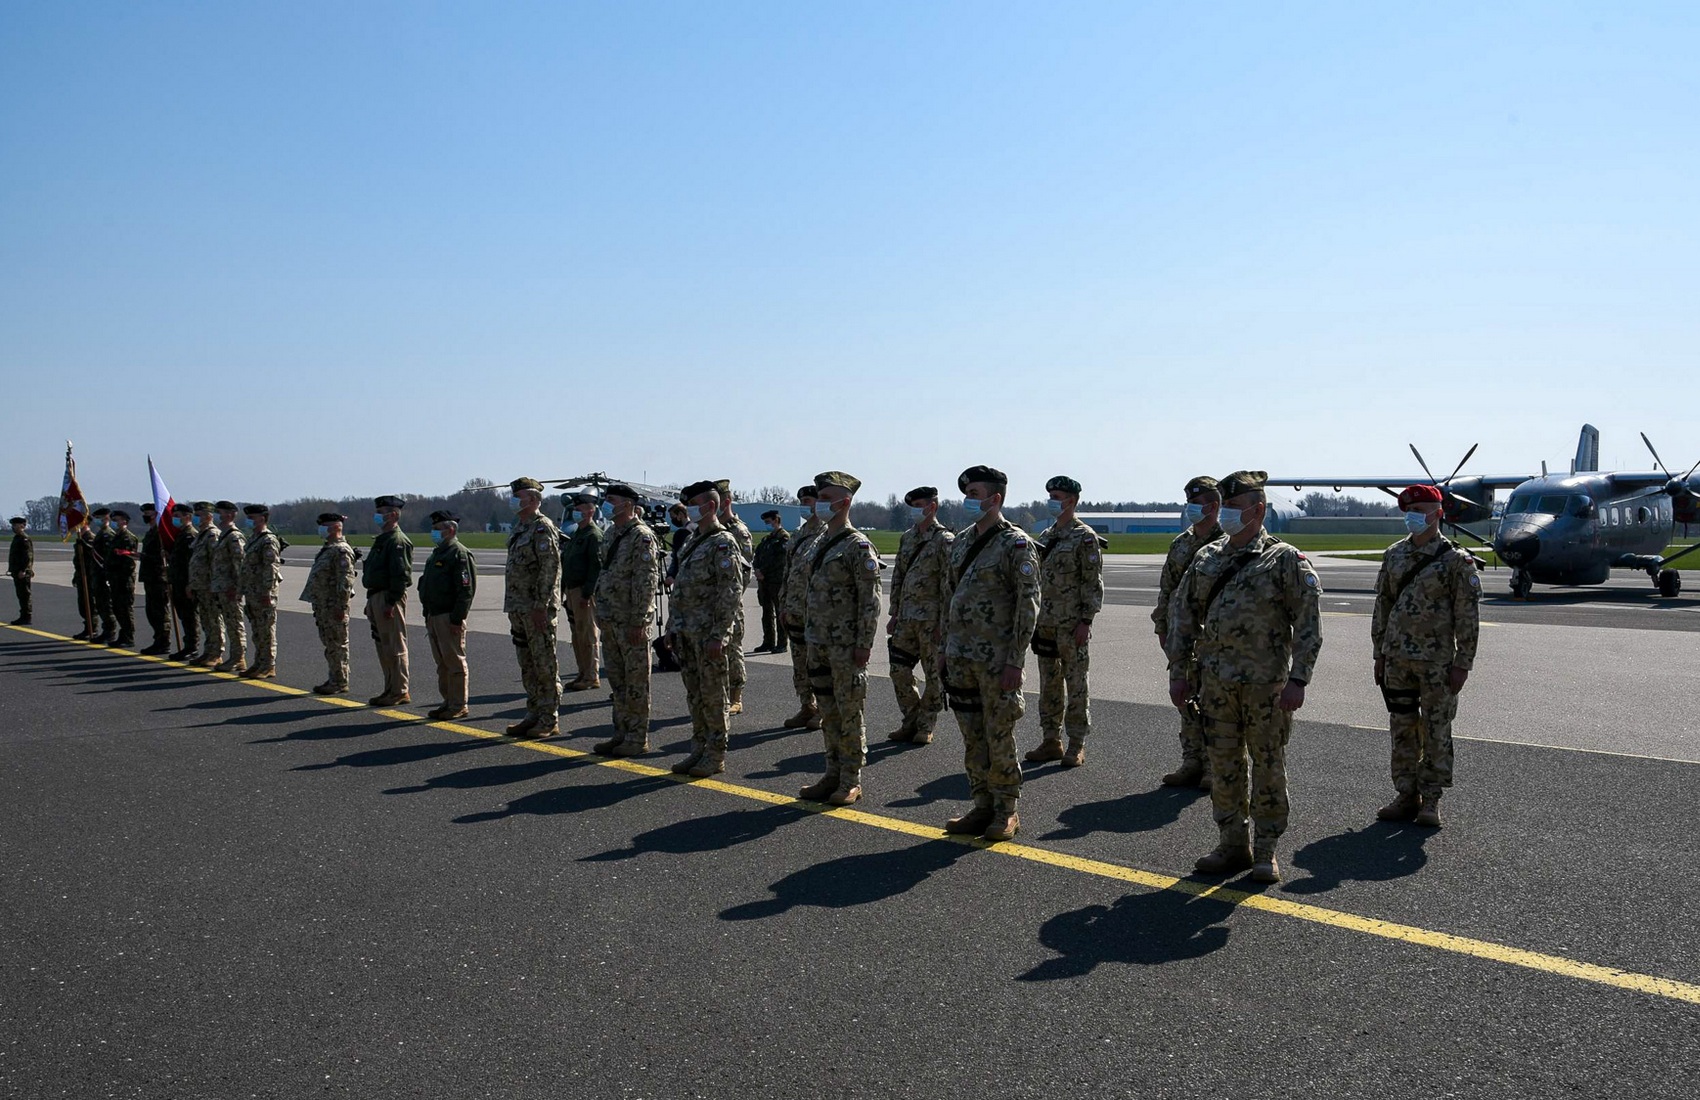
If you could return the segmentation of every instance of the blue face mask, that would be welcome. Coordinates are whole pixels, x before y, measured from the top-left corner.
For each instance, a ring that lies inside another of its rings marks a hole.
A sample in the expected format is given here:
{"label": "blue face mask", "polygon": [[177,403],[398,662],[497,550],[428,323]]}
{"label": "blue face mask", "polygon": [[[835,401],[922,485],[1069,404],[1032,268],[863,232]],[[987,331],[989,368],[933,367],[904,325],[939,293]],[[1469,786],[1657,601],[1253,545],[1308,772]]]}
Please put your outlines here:
{"label": "blue face mask", "polygon": [[381,528],[385,523],[385,516],[380,513],[374,513],[373,518],[374,523]]}
{"label": "blue face mask", "polygon": [[1062,501],[1053,498],[1046,501],[1046,509],[1048,513],[1054,516],[1060,516],[1064,510],[1064,506]]}
{"label": "blue face mask", "polygon": [[92,521],[92,527],[96,532],[104,530],[107,525],[107,521],[102,518],[97,518]]}
{"label": "blue face mask", "polygon": [[615,508],[611,501],[603,501],[600,507],[601,514],[606,518],[612,519],[615,513]]}
{"label": "blue face mask", "polygon": [[522,508],[522,500],[517,496],[511,496],[508,500],[508,504],[511,510],[518,513]]}
{"label": "blue face mask", "polygon": [[1198,524],[1203,519],[1204,511],[1204,505],[1193,503],[1185,504],[1183,515],[1185,524],[1191,526]]}
{"label": "blue face mask", "polygon": [[444,537],[444,532],[438,529],[433,528],[430,532],[431,541],[435,544],[442,544]]}
{"label": "blue face mask", "polygon": [[254,519],[250,517],[244,517],[241,522],[242,527],[246,529],[253,529],[255,525]]}
{"label": "blue face mask", "polygon": [[320,537],[329,537],[329,529],[327,525],[321,525],[323,524],[317,526],[317,532]]}
{"label": "blue face mask", "polygon": [[1404,523],[1410,533],[1418,535],[1429,528],[1429,518],[1427,513],[1407,510],[1404,514]]}
{"label": "blue face mask", "polygon": [[1242,518],[1242,509],[1224,507],[1219,510],[1218,521],[1224,532],[1231,536],[1236,535],[1246,528]]}
{"label": "blue face mask", "polygon": [[925,515],[925,509],[921,507],[910,506],[909,511],[912,520],[918,522],[924,519]]}
{"label": "blue face mask", "polygon": [[979,516],[982,512],[982,501],[972,498],[966,498],[963,502],[963,510],[966,515],[973,517]]}
{"label": "blue face mask", "polygon": [[183,525],[183,518],[179,516],[173,516],[171,521],[174,528],[181,528]]}
{"label": "blue face mask", "polygon": [[817,500],[814,505],[814,514],[819,518],[827,520],[831,520],[833,513],[833,506],[832,502],[824,500]]}

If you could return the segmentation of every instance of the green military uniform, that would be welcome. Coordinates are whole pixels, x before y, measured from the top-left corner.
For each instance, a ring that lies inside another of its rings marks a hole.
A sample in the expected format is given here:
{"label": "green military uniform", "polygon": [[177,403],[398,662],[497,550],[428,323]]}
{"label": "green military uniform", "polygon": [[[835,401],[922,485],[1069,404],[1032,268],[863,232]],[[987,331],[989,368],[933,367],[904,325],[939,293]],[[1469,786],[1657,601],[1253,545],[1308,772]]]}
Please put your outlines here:
{"label": "green military uniform", "polygon": [[276,656],[277,596],[282,578],[282,553],[286,546],[281,537],[268,529],[248,540],[244,549],[241,585],[245,616],[252,629],[255,651],[254,659],[244,674],[250,678],[269,678],[276,675]]}
{"label": "green military uniform", "polygon": [[[648,628],[655,614],[657,584],[660,574],[660,546],[654,531],[642,520],[639,512],[623,525],[612,528],[603,543],[603,557],[594,595],[596,617],[600,625],[604,662],[610,683],[614,737],[595,746],[597,752],[619,756],[635,756],[647,752],[650,717],[650,667]],[[607,496],[621,495],[636,502],[637,494],[625,485],[609,486]]]}
{"label": "green military uniform", "polygon": [[[687,759],[671,766],[675,773],[704,777],[723,771],[729,727],[728,658],[743,587],[743,568],[736,538],[717,522],[701,527],[679,555],[679,565],[669,605],[668,631],[681,662],[681,673],[692,718],[693,751]],[[689,500],[713,488],[712,483],[697,483],[681,493],[681,500]],[[718,655],[710,650],[716,642],[721,646]]]}
{"label": "green military uniform", "polygon": [[762,611],[762,635],[761,650],[783,653],[788,647],[779,614],[784,587],[787,559],[786,549],[792,535],[782,527],[770,531],[754,548],[753,565],[757,580],[758,601]]}
{"label": "green military uniform", "polygon": [[[417,590],[437,673],[441,706],[433,711],[435,717],[460,717],[466,713],[469,695],[469,684],[465,645],[466,622],[476,594],[477,570],[474,556],[458,538],[443,540],[434,547],[420,573]],[[451,513],[437,512],[432,515],[433,524],[460,520]]]}
{"label": "green military uniform", "polygon": [[[336,694],[347,690],[350,678],[349,645],[349,612],[355,585],[355,567],[357,553],[342,536],[328,537],[316,553],[300,598],[310,604],[327,663],[328,679],[314,688],[317,694]],[[339,514],[320,515],[320,524],[344,520]]]}
{"label": "green military uniform", "polygon": [[201,526],[194,539],[190,565],[189,582],[201,628],[201,655],[193,662],[200,667],[213,667],[223,660],[225,646],[223,620],[218,598],[213,588],[213,559],[219,536],[218,526],[205,511],[212,506],[207,502],[197,502],[196,511],[201,517]]}
{"label": "green military uniform", "polygon": [[32,588],[34,553],[32,540],[26,533],[19,531],[14,534],[9,548],[8,573],[12,578],[20,612],[11,625],[29,625],[32,621]]}
{"label": "green military uniform", "polygon": [[190,582],[196,532],[190,512],[175,512],[170,518],[175,534],[170,551],[167,570],[170,598],[181,632],[179,648],[171,654],[173,660],[185,660],[198,652],[200,640],[200,623]]}
{"label": "green military uniform", "polygon": [[100,633],[94,640],[102,645],[116,642],[118,635],[118,625],[112,608],[110,578],[113,561],[112,552],[114,533],[109,521],[101,520],[101,526],[94,534],[92,545],[94,557],[100,566],[89,575],[93,610],[100,623]]}
{"label": "green military uniform", "polygon": [[[376,699],[384,701],[376,705],[390,705],[410,701],[409,666],[405,619],[408,591],[412,585],[412,543],[398,525],[377,534],[362,566],[362,585],[366,594],[366,613],[383,675],[384,689]],[[375,506],[381,509],[401,506],[400,498],[386,497],[377,499]]]}
{"label": "green military uniform", "polygon": [[[559,530],[540,508],[533,516],[516,520],[507,540],[503,610],[507,615],[526,697],[526,713],[519,725],[525,733],[540,727],[547,733],[558,729],[560,686],[556,645],[561,568]],[[541,485],[528,477],[512,482],[513,492],[541,490]]]}
{"label": "green military uniform", "polygon": [[144,593],[144,612],[153,636],[150,645],[140,652],[147,655],[157,655],[169,652],[171,632],[169,619],[170,611],[169,583],[167,555],[159,524],[169,522],[169,517],[156,517],[156,521],[148,526],[141,540],[139,559],[139,577]]}
{"label": "green military uniform", "polygon": [[[216,671],[240,672],[246,669],[246,633],[242,605],[242,571],[247,539],[235,524],[220,531],[213,548],[212,565],[212,583],[218,605],[226,646],[224,659],[214,667]],[[220,510],[233,510],[234,504],[226,508],[226,502],[219,502]]]}
{"label": "green military uniform", "polygon": [[105,553],[108,599],[112,617],[117,627],[117,634],[112,644],[122,647],[133,646],[135,629],[134,616],[135,588],[142,540],[126,527],[120,528],[115,525],[109,533],[109,539]]}
{"label": "green military uniform", "polygon": [[571,638],[577,672],[572,688],[593,688],[600,685],[600,640],[594,611],[593,594],[601,567],[603,532],[592,522],[580,522],[576,530],[564,539],[561,557],[561,587],[570,612]]}
{"label": "green military uniform", "polygon": [[[1096,531],[1077,518],[1068,525],[1055,524],[1038,537],[1041,601],[1032,647],[1037,658],[1040,686],[1039,710],[1043,744],[1028,756],[1029,761],[1060,759],[1066,767],[1083,763],[1083,745],[1091,730],[1089,702],[1090,644],[1076,642],[1076,628],[1083,625],[1089,628],[1102,606],[1104,590],[1102,575],[1102,548]],[[1068,491],[1079,494],[1078,484],[1070,480]],[[1068,747],[1065,754],[1061,743],[1066,728]],[[1053,478],[1050,487],[1065,488]]]}
{"label": "green military uniform", "polygon": [[[1220,526],[1213,521],[1202,535],[1188,526],[1170,544],[1160,576],[1157,604],[1150,616],[1159,639],[1169,636],[1173,594],[1199,550],[1224,536]],[[1188,704],[1180,710],[1181,768],[1172,774],[1174,784],[1197,782],[1202,786],[1208,786],[1208,756],[1205,733],[1197,703],[1199,676],[1196,660],[1189,660],[1186,667],[1177,671],[1189,684]],[[1207,488],[1216,488],[1215,478],[1193,480],[1209,482]]]}
{"label": "green military uniform", "polygon": [[[938,659],[951,593],[949,558],[956,535],[934,519],[923,528],[918,524],[907,529],[901,537],[892,578],[888,613],[891,621],[887,647],[891,680],[902,717],[900,728],[889,736],[891,740],[929,743],[933,737],[937,716],[945,705]],[[916,687],[917,668],[925,677],[924,693]]]}
{"label": "green military uniform", "polygon": [[[806,520],[787,544],[787,563],[781,599],[781,619],[788,638],[792,664],[794,690],[799,700],[799,712],[783,722],[786,728],[820,728],[818,701],[813,693],[808,672],[806,633],[807,573],[810,550],[825,525],[811,510]],[[800,495],[806,506],[813,500],[814,487],[803,487],[808,493]]]}

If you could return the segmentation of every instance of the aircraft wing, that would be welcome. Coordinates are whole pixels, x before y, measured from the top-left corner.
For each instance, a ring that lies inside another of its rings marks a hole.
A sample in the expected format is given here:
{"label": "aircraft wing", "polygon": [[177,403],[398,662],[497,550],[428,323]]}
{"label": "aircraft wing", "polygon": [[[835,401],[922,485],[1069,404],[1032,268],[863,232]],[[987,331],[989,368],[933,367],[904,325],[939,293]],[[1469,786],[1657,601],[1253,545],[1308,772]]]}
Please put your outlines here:
{"label": "aircraft wing", "polygon": [[[1267,483],[1273,486],[1289,486],[1295,489],[1310,487],[1341,489],[1348,488],[1376,488],[1395,491],[1409,485],[1430,483],[1429,476],[1420,474],[1391,477],[1292,477],[1270,476]],[[1527,473],[1499,475],[1466,475],[1454,478],[1453,483],[1474,483],[1491,488],[1512,487],[1539,475]]]}
{"label": "aircraft wing", "polygon": [[1658,487],[1663,488],[1671,479],[1669,475],[1659,471],[1650,472],[1613,472],[1607,475],[1614,487],[1628,489]]}

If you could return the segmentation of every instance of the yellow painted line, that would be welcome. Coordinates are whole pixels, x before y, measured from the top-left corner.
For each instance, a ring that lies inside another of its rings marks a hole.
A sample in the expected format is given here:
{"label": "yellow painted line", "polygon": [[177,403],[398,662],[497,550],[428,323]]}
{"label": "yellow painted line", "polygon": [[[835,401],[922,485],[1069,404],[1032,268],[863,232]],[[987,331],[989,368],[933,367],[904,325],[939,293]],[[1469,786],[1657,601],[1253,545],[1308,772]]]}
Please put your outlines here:
{"label": "yellow painted line", "polygon": [[[631,774],[668,779],[691,787],[776,806],[789,806],[824,817],[929,840],[947,840],[999,855],[1154,890],[1165,890],[1364,935],[1452,953],[1700,1006],[1700,984],[1665,978],[1355,914],[1310,904],[1013,842],[998,843],[943,833],[943,829],[849,807],[832,807],[720,779],[694,779],[627,758],[602,759],[591,753],[540,740],[515,740],[497,732],[448,721],[433,721],[406,711],[383,709],[374,713],[453,733],[493,741],[509,741],[516,747],[565,758],[590,758],[596,765]],[[285,695],[310,695],[302,689],[270,681],[248,680],[239,682]],[[332,696],[313,696],[333,706],[362,708],[366,705]],[[8,628],[61,642],[71,639],[29,628]],[[181,669],[190,666],[157,658],[141,658]],[[213,674],[226,679],[238,679],[231,674]]]}

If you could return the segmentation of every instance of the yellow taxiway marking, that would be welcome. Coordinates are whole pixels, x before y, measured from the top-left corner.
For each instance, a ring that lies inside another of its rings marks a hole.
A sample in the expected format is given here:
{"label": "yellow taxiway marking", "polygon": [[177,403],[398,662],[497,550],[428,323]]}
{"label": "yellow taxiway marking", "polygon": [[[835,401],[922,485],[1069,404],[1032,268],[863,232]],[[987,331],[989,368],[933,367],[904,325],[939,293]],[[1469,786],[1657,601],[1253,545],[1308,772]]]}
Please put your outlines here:
{"label": "yellow taxiway marking", "polygon": [[[946,834],[939,828],[849,807],[833,807],[721,779],[694,779],[630,759],[597,757],[592,753],[538,740],[515,740],[497,732],[448,721],[433,721],[406,711],[372,708],[380,715],[465,736],[512,743],[515,747],[565,758],[590,758],[599,766],[638,775],[668,779],[697,788],[770,805],[782,805],[855,824],[930,840],[947,840],[992,853],[1149,889],[1173,891],[1226,904],[1379,938],[1487,960],[1700,1006],[1700,984],[1665,978],[1355,914],[1310,904],[1013,842],[1000,843]],[[120,654],[233,681],[240,677],[117,649]],[[245,680],[244,684],[287,696],[313,695],[303,689],[267,680]],[[21,633],[112,652],[109,648],[26,627],[8,627]],[[336,696],[311,696],[330,705],[365,709],[366,705]]]}

